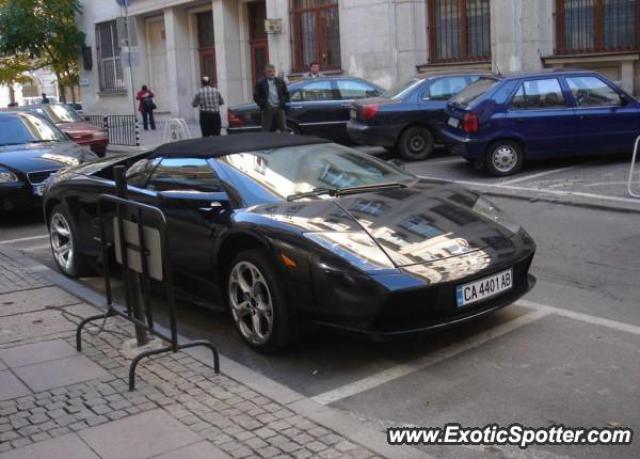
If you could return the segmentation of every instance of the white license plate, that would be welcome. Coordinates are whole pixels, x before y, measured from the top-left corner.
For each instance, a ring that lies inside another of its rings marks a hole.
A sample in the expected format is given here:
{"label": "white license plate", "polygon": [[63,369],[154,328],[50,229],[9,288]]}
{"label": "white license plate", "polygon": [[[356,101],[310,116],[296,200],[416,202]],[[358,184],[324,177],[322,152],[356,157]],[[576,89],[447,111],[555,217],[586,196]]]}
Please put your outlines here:
{"label": "white license plate", "polygon": [[41,182],[43,183],[35,184],[33,186],[33,194],[36,196],[43,196],[45,184],[45,182]]}
{"label": "white license plate", "polygon": [[456,292],[457,306],[461,307],[484,300],[509,290],[513,287],[513,273],[511,268],[493,275],[470,283],[456,286]]}
{"label": "white license plate", "polygon": [[357,117],[357,111],[355,109],[351,109],[350,111],[350,115],[351,119],[354,119],[354,121]]}
{"label": "white license plate", "polygon": [[455,128],[458,128],[459,124],[459,120],[458,119],[453,117],[449,117],[448,121],[448,125]]}

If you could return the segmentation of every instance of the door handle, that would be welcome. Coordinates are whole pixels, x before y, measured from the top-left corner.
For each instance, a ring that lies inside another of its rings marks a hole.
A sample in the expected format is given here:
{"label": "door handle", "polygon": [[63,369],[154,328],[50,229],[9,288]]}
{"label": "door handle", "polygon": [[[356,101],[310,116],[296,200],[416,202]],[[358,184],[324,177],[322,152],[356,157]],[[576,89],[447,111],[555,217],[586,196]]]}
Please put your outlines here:
{"label": "door handle", "polygon": [[525,120],[521,118],[517,118],[514,120],[517,124],[521,124],[525,123]]}
{"label": "door handle", "polygon": [[302,106],[289,106],[288,108],[291,110],[299,110],[305,108]]}

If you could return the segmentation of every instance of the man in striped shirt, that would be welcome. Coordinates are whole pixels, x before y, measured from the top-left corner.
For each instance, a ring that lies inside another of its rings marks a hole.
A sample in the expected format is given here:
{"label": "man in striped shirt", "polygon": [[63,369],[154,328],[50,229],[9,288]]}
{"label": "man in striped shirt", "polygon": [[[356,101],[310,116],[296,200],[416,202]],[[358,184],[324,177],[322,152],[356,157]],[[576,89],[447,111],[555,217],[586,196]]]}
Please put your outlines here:
{"label": "man in striped shirt", "polygon": [[203,137],[214,136],[220,135],[221,125],[220,106],[224,104],[224,100],[218,90],[211,83],[209,77],[205,76],[202,79],[202,86],[195,95],[192,104],[193,107],[198,107],[200,112],[199,117]]}

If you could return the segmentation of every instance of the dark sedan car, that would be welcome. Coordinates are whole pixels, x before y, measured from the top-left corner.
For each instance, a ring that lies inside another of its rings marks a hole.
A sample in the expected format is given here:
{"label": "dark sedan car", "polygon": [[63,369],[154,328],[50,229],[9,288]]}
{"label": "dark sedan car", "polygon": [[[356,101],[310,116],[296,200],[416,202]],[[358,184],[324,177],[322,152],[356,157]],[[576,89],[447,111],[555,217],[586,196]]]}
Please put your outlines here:
{"label": "dark sedan car", "polygon": [[[351,104],[354,100],[381,95],[384,91],[379,87],[362,79],[350,77],[329,77],[297,82],[289,85],[290,100],[286,108],[287,125],[292,133],[317,136],[341,143],[351,143],[346,131],[346,125],[349,120]],[[258,131],[261,127],[261,115],[258,106],[254,103],[249,103],[228,108],[228,133],[232,134]]]}
{"label": "dark sedan car", "polygon": [[446,109],[448,100],[471,83],[488,76],[480,73],[419,75],[399,84],[379,98],[367,99],[354,102],[347,127],[351,139],[360,144],[385,147],[389,150],[396,150],[405,160],[420,160],[428,158],[433,152],[434,144],[441,143],[440,131],[447,120]]}
{"label": "dark sedan car", "polygon": [[0,113],[0,212],[18,209],[27,209],[41,205],[41,199],[44,181],[52,174],[65,167],[75,165],[97,158],[93,153],[69,141],[65,135],[54,126],[39,116],[28,113]]}
{"label": "dark sedan car", "polygon": [[370,155],[317,138],[279,134],[250,134],[183,141],[164,145],[147,155],[113,157],[67,170],[48,183],[45,206],[54,258],[62,271],[75,277],[94,264],[97,254],[96,200],[101,193],[114,194],[113,165],[128,164],[128,198],[162,208],[168,220],[168,255],[178,277],[195,286],[192,291],[205,292],[205,286],[216,287],[224,297],[240,334],[249,345],[262,350],[277,350],[292,340],[303,320],[377,336],[385,336],[437,329],[484,315],[513,302],[531,289],[535,280],[528,273],[536,245],[530,237],[482,197],[452,185],[444,186],[426,182]]}
{"label": "dark sedan car", "polygon": [[105,129],[97,127],[82,119],[80,115],[70,105],[58,104],[43,104],[41,105],[29,105],[12,109],[16,111],[27,111],[37,113],[45,117],[67,135],[75,142],[88,147],[99,156],[104,156],[108,147],[109,141],[108,135]]}

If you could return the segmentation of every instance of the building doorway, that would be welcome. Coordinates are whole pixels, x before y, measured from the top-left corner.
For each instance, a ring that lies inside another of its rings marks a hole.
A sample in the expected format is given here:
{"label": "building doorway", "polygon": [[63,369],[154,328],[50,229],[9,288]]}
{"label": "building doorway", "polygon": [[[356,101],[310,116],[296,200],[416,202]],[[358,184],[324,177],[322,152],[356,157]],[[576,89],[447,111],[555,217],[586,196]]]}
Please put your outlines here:
{"label": "building doorway", "polygon": [[207,76],[211,79],[213,85],[217,85],[217,76],[216,61],[213,16],[212,11],[207,11],[196,14],[198,55],[200,71],[200,77]]}
{"label": "building doorway", "polygon": [[266,18],[266,6],[264,0],[248,3],[249,25],[249,38],[252,72],[252,78],[253,86],[261,78],[265,67],[269,62],[268,39],[265,31],[264,22]]}

